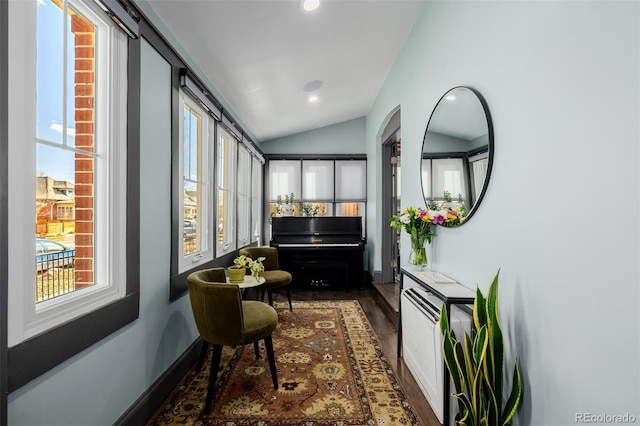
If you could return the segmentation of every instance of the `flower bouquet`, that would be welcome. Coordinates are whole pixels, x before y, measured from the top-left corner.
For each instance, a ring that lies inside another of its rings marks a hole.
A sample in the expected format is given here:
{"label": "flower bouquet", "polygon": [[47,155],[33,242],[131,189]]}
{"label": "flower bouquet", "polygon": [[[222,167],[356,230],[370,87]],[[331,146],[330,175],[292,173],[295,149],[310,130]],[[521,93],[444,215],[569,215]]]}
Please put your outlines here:
{"label": "flower bouquet", "polygon": [[403,213],[398,216],[393,216],[390,220],[390,226],[400,234],[403,228],[410,236],[411,240],[411,249],[409,259],[409,263],[421,267],[427,267],[427,260],[425,246],[425,242],[430,244],[434,234],[431,230],[431,227],[434,223],[433,216],[436,212],[409,206]]}

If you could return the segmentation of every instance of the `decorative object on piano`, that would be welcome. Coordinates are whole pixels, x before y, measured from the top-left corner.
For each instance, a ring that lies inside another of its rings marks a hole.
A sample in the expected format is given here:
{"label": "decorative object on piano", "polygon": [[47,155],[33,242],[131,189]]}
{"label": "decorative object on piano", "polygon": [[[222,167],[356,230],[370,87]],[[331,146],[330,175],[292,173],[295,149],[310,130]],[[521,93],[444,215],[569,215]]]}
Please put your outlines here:
{"label": "decorative object on piano", "polygon": [[462,340],[458,340],[451,329],[445,305],[441,310],[440,326],[443,337],[443,357],[455,389],[454,397],[458,398],[459,411],[456,417],[456,424],[481,425],[507,425],[517,410],[521,400],[523,385],[517,356],[513,372],[512,388],[508,399],[503,408],[503,375],[504,353],[503,338],[498,316],[498,272],[489,287],[486,300],[479,288],[476,292],[473,315],[474,325],[471,337],[466,332]]}
{"label": "decorative object on piano", "polygon": [[274,210],[272,213],[272,217],[293,216],[295,209],[295,197],[293,192],[284,196],[280,195],[276,196],[276,202],[274,206]]}
{"label": "decorative object on piano", "polygon": [[318,213],[320,206],[316,204],[317,205],[315,205],[311,203],[303,203],[302,208],[303,212],[303,216],[308,217],[315,217]]}
{"label": "decorative object on piano", "polygon": [[229,281],[233,283],[243,282],[247,267],[251,271],[251,275],[258,280],[260,273],[264,271],[263,261],[266,257],[259,257],[255,260],[248,256],[242,255],[234,259],[234,264],[228,268],[229,277]]}
{"label": "decorative object on piano", "polygon": [[411,240],[411,248],[409,258],[409,263],[420,269],[425,268],[428,263],[426,254],[425,243],[430,243],[434,234],[430,228],[434,223],[433,219],[437,212],[415,207],[408,207],[400,216],[393,216],[390,220],[390,226],[400,234],[403,228],[410,236]]}
{"label": "decorative object on piano", "polygon": [[289,195],[285,195],[284,202],[284,204],[282,208],[282,212],[284,216],[293,216],[295,209],[295,198],[294,193],[290,193]]}

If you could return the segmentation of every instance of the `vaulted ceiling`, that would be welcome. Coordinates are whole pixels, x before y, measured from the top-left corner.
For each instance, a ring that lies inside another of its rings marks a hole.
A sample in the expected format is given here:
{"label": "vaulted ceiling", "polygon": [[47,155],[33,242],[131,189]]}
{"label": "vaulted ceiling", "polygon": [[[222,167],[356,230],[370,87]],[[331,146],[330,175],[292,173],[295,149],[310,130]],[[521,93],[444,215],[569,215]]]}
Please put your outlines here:
{"label": "vaulted ceiling", "polygon": [[423,5],[423,0],[320,0],[320,5],[313,13],[303,10],[300,0],[146,0],[148,4],[216,88],[232,110],[242,127],[259,142],[285,136],[363,116],[368,113],[408,34]]}

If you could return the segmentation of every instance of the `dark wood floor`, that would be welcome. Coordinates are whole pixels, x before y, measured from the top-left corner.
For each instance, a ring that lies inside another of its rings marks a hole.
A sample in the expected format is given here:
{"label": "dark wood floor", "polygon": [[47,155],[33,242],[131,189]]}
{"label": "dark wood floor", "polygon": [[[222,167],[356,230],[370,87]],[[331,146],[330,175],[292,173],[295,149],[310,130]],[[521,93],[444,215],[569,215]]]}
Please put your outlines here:
{"label": "dark wood floor", "polygon": [[[398,300],[397,284],[389,283],[387,284],[378,284],[361,288],[351,289],[347,292],[341,289],[296,289],[292,294],[292,301],[335,300],[351,300],[358,299],[381,343],[382,349],[393,369],[422,426],[436,426],[440,425],[436,417],[410,372],[402,359],[397,357],[397,324]],[[286,301],[286,292],[274,293],[274,301]]]}

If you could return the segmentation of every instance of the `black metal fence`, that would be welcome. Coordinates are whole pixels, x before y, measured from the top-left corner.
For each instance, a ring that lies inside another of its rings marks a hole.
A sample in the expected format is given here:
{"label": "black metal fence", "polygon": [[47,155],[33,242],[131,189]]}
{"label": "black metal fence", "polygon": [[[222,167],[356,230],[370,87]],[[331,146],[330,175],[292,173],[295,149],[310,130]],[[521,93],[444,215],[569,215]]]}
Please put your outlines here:
{"label": "black metal fence", "polygon": [[75,252],[61,252],[54,255],[49,255],[36,260],[36,302],[40,302],[48,300],[58,296],[75,291],[75,270],[74,266],[75,260]]}

